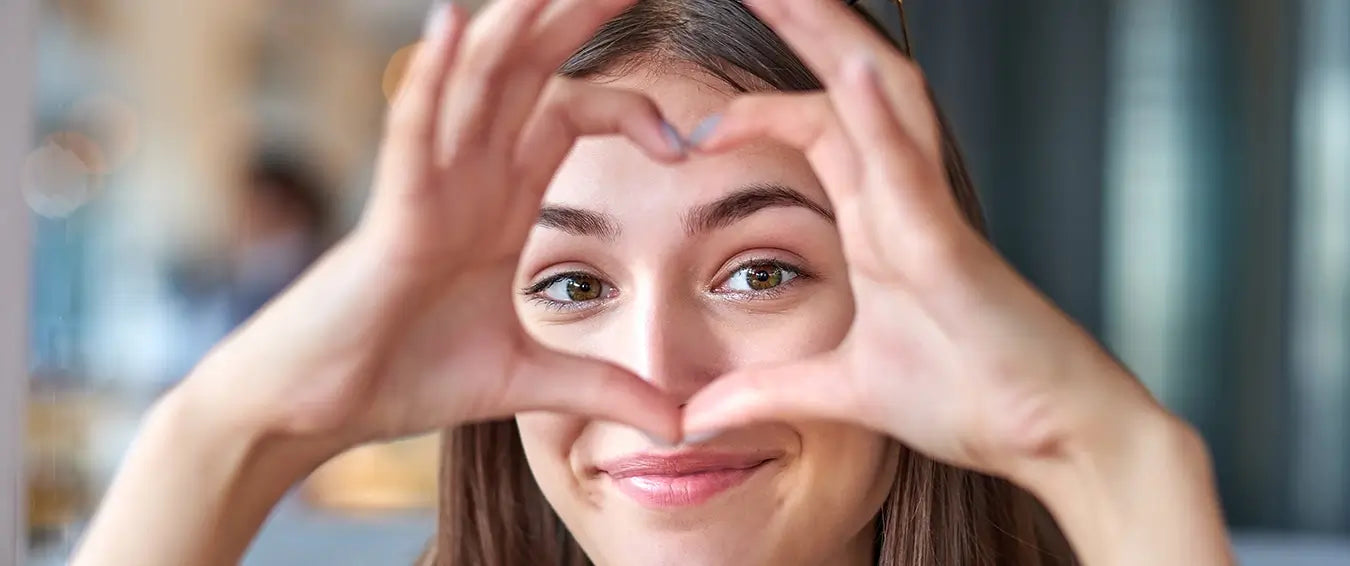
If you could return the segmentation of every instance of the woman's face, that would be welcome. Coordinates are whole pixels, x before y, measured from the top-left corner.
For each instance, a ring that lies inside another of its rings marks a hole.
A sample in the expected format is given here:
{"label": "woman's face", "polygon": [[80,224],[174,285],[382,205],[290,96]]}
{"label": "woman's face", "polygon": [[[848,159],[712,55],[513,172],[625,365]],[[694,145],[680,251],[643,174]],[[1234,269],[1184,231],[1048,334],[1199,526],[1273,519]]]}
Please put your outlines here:
{"label": "woman's face", "polygon": [[[723,155],[696,157],[675,166],[655,163],[621,137],[583,141],[567,160],[547,193],[541,219],[524,251],[519,270],[517,309],[529,332],[555,349],[615,362],[683,400],[729,369],[770,365],[829,350],[842,340],[854,314],[841,246],[826,197],[801,153],[767,142]],[[875,516],[895,476],[897,448],[884,437],[862,429],[822,422],[771,423],[727,432],[702,444],[673,448],[658,446],[630,427],[570,416],[538,413],[517,417],[526,455],[543,492],[592,560],[601,565],[862,564],[870,560]],[[648,75],[639,71],[614,84],[647,93],[682,132],[720,110],[732,95],[714,79],[697,73]]]}

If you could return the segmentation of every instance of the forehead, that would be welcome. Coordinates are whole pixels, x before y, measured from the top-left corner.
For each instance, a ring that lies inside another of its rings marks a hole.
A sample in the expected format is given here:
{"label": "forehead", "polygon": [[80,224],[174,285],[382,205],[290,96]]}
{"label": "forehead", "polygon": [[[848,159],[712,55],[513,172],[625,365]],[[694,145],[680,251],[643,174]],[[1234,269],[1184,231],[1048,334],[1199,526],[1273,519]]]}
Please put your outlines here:
{"label": "forehead", "polygon": [[[671,217],[693,205],[709,202],[748,185],[773,184],[791,187],[817,203],[826,204],[825,196],[804,156],[799,152],[784,145],[768,141],[753,143],[723,154],[695,156],[679,164],[661,164],[650,159],[624,137],[587,138],[579,142],[560,169],[544,198],[548,203],[589,209],[612,214],[622,222],[634,215],[642,215],[644,221],[657,220],[648,214],[659,211]],[[652,99],[665,117],[679,131],[687,135],[703,120],[722,111],[736,94],[715,77],[696,71],[645,72],[640,70],[605,83],[609,86],[637,91]]]}

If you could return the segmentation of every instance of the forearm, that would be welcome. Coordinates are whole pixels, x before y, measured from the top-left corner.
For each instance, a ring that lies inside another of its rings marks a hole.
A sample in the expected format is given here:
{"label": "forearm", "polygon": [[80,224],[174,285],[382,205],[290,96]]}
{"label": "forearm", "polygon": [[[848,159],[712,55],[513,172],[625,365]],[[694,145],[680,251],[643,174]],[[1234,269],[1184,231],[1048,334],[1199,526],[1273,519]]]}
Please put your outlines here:
{"label": "forearm", "polygon": [[1111,434],[1087,438],[1053,458],[1024,467],[1017,481],[1042,499],[1057,520],[1080,558],[1089,566],[1111,566],[1133,564],[1192,566],[1227,565],[1234,563],[1213,480],[1211,463],[1203,441],[1189,426],[1159,409],[1134,412],[1127,422],[1113,423]]}
{"label": "forearm", "polygon": [[286,491],[329,456],[331,450],[315,444],[284,445],[242,420],[231,421],[225,407],[227,399],[204,398],[185,386],[167,395],[149,413],[73,560],[75,566],[136,564],[140,566],[195,564],[237,564],[269,513]]}

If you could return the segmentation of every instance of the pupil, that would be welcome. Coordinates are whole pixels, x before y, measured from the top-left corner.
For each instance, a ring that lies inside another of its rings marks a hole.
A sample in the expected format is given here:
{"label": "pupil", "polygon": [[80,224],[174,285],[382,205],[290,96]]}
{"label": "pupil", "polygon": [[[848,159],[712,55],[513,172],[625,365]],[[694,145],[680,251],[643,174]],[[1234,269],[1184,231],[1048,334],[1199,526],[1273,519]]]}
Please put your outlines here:
{"label": "pupil", "polygon": [[763,270],[759,270],[754,273],[754,277],[760,282],[766,282],[771,279],[772,275],[769,271]]}

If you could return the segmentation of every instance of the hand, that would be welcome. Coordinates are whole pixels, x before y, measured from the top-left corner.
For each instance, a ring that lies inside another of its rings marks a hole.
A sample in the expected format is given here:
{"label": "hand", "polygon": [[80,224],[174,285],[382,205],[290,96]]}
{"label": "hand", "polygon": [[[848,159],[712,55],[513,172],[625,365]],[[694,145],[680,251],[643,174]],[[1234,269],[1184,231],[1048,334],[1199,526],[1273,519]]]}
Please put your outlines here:
{"label": "hand", "polygon": [[547,184],[579,135],[625,134],[657,160],[672,161],[684,157],[653,103],[638,94],[553,77],[555,70],[600,24],[631,4],[633,0],[518,0],[491,4],[470,25],[457,9],[448,7],[429,27],[429,34],[390,113],[371,200],[358,228],[287,292],[209,356],[185,388],[218,400],[246,399],[230,411],[288,436],[346,438],[352,443],[391,438],[533,410],[572,412],[628,424],[670,440],[678,436],[678,408],[659,390],[616,366],[549,351],[529,338],[519,324],[512,302],[512,277]]}
{"label": "hand", "polygon": [[1019,462],[1061,451],[1102,424],[1124,423],[1126,416],[1160,411],[1144,389],[1083,331],[1019,276],[965,220],[954,199],[944,171],[940,128],[920,70],[838,2],[815,0],[760,0],[746,3],[787,41],[825,83],[826,93],[748,96],[732,103],[712,132],[698,143],[698,152],[717,152],[766,136],[803,150],[818,172],[835,208],[857,309],[852,329],[836,351],[776,368],[755,367],[724,376],[696,395],[685,408],[686,435],[695,436],[760,420],[818,418],[846,421],[885,432],[937,460],[1001,475],[1013,475]]}

